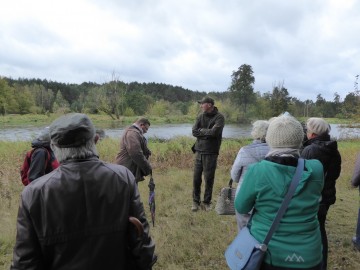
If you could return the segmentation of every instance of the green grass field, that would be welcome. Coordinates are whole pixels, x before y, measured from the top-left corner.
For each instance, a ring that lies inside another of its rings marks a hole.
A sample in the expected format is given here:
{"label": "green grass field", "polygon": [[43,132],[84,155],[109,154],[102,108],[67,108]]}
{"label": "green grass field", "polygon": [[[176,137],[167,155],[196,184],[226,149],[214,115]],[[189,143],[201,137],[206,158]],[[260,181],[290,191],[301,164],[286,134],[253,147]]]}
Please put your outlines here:
{"label": "green grass field", "polygon": [[[155,227],[151,227],[151,234],[156,244],[156,251],[159,258],[153,270],[208,269],[227,269],[224,257],[224,251],[237,232],[235,216],[219,216],[215,211],[207,212],[202,211],[194,213],[190,210],[192,202],[192,179],[193,155],[190,149],[193,142],[192,138],[180,137],[170,141],[149,140],[149,146],[153,153],[150,159],[154,167],[153,174],[156,186],[156,220]],[[355,251],[350,243],[355,231],[359,202],[359,193],[357,189],[352,189],[349,183],[352,173],[356,156],[360,149],[360,140],[338,142],[343,159],[342,172],[337,185],[337,203],[330,208],[327,223],[327,227],[329,242],[329,269],[344,269],[355,270],[360,269],[360,252]],[[22,162],[24,154],[29,147],[29,142],[0,142],[0,269],[9,269],[11,261],[16,230],[15,226],[19,195],[23,188],[19,175],[19,168]],[[219,158],[214,189],[214,205],[220,189],[226,185],[230,176],[230,169],[234,159],[240,147],[251,142],[247,140],[224,140]],[[119,146],[119,140],[105,139],[98,144],[98,149],[102,159],[109,162],[113,161]],[[147,202],[149,191],[147,186],[148,178],[143,182],[139,183],[140,192],[149,218]]]}

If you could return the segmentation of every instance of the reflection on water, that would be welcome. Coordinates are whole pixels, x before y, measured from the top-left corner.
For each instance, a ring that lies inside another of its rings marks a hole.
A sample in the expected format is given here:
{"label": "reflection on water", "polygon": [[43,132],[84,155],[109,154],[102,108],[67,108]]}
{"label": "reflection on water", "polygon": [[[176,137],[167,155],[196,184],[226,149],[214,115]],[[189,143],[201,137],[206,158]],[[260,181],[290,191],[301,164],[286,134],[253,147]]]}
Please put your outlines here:
{"label": "reflection on water", "polygon": [[359,125],[355,125],[358,127],[348,128],[350,127],[343,127],[342,125],[334,124],[330,124],[331,128],[331,132],[330,133],[331,137],[332,137],[338,140],[345,139],[360,138],[360,130]]}
{"label": "reflection on water", "polygon": [[[147,138],[152,138],[169,139],[178,136],[192,136],[191,132],[192,124],[166,124],[162,125],[152,125],[146,135]],[[41,127],[25,127],[27,128],[18,127],[16,128],[0,129],[0,140],[7,141],[26,141],[34,139],[39,134],[42,129]],[[223,138],[251,138],[251,125],[225,125],[223,133]],[[334,138],[338,139],[355,138],[360,138],[360,128],[345,128],[335,124],[331,124],[331,131],[330,135]],[[110,127],[104,129],[106,136],[113,138],[120,138],[123,132],[126,127]]]}

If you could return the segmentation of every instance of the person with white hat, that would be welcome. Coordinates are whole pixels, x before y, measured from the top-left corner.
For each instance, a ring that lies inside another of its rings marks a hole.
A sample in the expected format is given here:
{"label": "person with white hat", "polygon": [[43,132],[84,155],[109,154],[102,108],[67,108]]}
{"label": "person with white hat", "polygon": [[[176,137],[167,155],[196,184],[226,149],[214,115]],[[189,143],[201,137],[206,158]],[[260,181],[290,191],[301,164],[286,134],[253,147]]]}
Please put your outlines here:
{"label": "person with white hat", "polygon": [[[295,172],[300,154],[299,150],[303,141],[303,127],[293,116],[283,115],[271,119],[266,136],[266,141],[270,149],[264,160],[250,165],[245,174],[241,188],[235,199],[235,208],[241,214],[246,214],[254,208],[251,223],[250,232],[259,242],[263,242],[286,194]],[[305,160],[304,168],[298,185],[288,207],[270,241],[261,270],[296,269],[320,270],[322,257],[322,246],[317,213],[324,181],[322,164],[317,160]]]}
{"label": "person with white hat", "polygon": [[322,118],[312,117],[307,120],[306,125],[306,131],[307,139],[304,143],[304,148],[301,153],[301,157],[305,159],[317,159],[322,163],[325,177],[323,190],[318,213],[318,217],[322,239],[323,249],[323,259],[322,270],[327,270],[328,246],[328,240],[325,225],[328,211],[331,205],[335,203],[336,199],[336,181],[340,175],[341,169],[341,156],[338,148],[337,141],[331,139],[329,134],[331,129],[329,124]]}

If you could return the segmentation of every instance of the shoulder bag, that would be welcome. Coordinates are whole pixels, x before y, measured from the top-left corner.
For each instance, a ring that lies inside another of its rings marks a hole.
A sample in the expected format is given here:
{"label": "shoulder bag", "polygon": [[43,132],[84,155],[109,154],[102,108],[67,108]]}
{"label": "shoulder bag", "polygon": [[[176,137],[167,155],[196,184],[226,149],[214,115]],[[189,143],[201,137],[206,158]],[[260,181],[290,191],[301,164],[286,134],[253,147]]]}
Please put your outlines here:
{"label": "shoulder bag", "polygon": [[231,178],[229,181],[228,187],[226,187],[222,188],[218,197],[217,202],[215,207],[215,211],[220,215],[235,215],[235,211],[234,204],[236,190],[237,189],[232,187],[233,180]]}
{"label": "shoulder bag", "polygon": [[258,242],[251,234],[248,227],[244,227],[239,233],[233,242],[230,244],[225,253],[226,261],[231,270],[256,270],[260,269],[266,254],[268,244],[273,234],[277,228],[279,224],[282,217],[286,211],[290,201],[297,187],[301,177],[304,167],[304,159],[299,158],[297,168],[288,191],[267,234],[263,243]]}

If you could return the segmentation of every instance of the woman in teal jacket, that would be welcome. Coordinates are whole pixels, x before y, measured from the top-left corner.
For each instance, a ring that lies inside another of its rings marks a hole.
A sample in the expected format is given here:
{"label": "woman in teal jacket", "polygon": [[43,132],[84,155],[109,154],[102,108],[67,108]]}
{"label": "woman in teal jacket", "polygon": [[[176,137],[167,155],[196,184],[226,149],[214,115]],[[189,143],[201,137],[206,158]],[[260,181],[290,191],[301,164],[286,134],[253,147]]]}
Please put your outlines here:
{"label": "woman in teal jacket", "polygon": [[[299,156],[299,150],[304,136],[301,124],[294,117],[286,115],[271,120],[266,137],[266,141],[270,147],[270,151],[264,160],[250,166],[245,174],[242,186],[236,198],[235,203],[236,210],[242,214],[248,213],[254,206],[255,210],[251,222],[251,234],[261,243],[264,239],[286,194],[294,174]],[[269,243],[268,249],[262,269],[305,269],[310,270],[320,269],[322,257],[322,246],[317,213],[323,185],[323,166],[318,160],[306,160],[304,170],[299,184],[285,214],[282,218],[278,227]]]}

